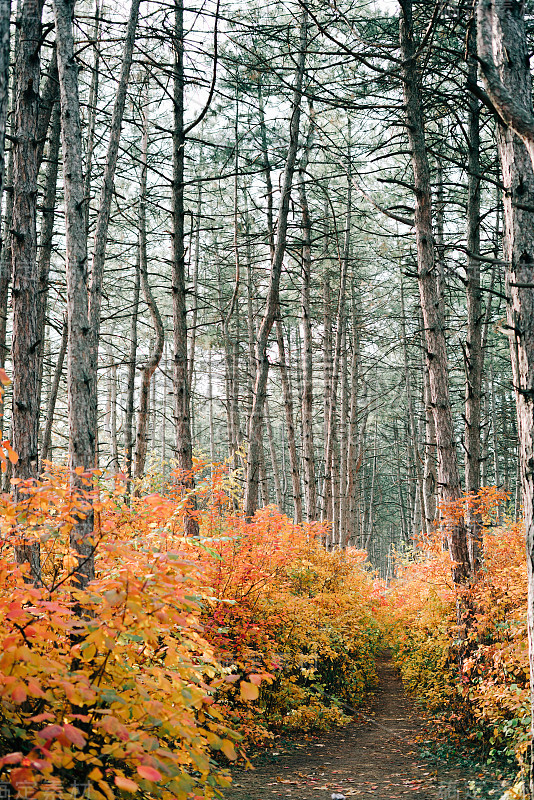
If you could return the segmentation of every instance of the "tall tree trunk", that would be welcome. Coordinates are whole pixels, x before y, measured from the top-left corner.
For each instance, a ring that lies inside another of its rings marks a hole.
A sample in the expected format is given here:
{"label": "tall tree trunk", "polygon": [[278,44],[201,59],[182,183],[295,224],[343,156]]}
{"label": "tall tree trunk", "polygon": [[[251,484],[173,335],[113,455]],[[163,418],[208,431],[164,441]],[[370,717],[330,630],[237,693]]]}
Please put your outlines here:
{"label": "tall tree trunk", "polygon": [[[151,381],[162,357],[164,344],[164,325],[155,299],[150,286],[148,275],[146,218],[148,134],[148,120],[144,113],[141,152],[141,171],[138,225],[139,235],[139,257],[141,285],[144,297],[148,307],[155,333],[155,337],[147,361],[143,366],[141,384],[136,440],[135,469],[135,478],[141,478],[145,467],[148,433],[147,427],[149,403],[149,396]],[[155,402],[152,408],[155,412]]]}
{"label": "tall tree trunk", "polygon": [[87,235],[89,237],[90,221],[90,208],[92,177],[93,159],[95,139],[97,107],[99,92],[100,64],[100,43],[99,39],[101,20],[101,0],[95,0],[94,28],[92,33],[93,39],[93,62],[88,102],[88,119],[87,124],[86,147],[85,175],[84,192],[86,200],[85,211],[85,220]]}
{"label": "tall tree trunk", "polygon": [[425,446],[423,480],[423,486],[425,513],[427,530],[431,529],[436,520],[437,512],[437,496],[438,488],[436,470],[436,440],[435,425],[430,388],[427,359],[423,340],[423,397],[425,413]]}
{"label": "tall tree trunk", "polygon": [[375,417],[375,422],[373,444],[372,469],[371,476],[371,483],[369,495],[367,522],[366,529],[364,530],[365,538],[364,549],[369,553],[370,544],[373,537],[374,529],[374,502],[377,466],[377,444],[378,422]]}
{"label": "tall tree trunk", "polygon": [[[188,363],[189,374],[188,377],[190,392],[192,392],[195,360],[196,334],[199,301],[198,294],[198,280],[200,257],[200,239],[202,216],[202,184],[199,180],[197,194],[196,228],[195,235],[195,248],[193,266],[193,280],[191,293],[193,305],[189,348]],[[201,161],[202,155],[201,153],[198,160]]]}
{"label": "tall tree trunk", "polygon": [[[432,211],[430,173],[426,148],[420,88],[417,67],[417,49],[414,37],[412,10],[412,0],[400,0],[401,9],[400,26],[400,37],[406,122],[414,177],[415,197],[415,222],[418,268],[418,283],[424,323],[432,404],[435,422],[438,457],[438,478],[445,500],[457,500],[462,495],[449,394],[447,354],[443,320],[439,312],[439,297],[436,280],[434,243],[432,228]],[[465,523],[461,520],[457,523],[449,525],[447,533],[452,566],[453,579],[457,585],[464,583],[470,574],[469,558]]]}
{"label": "tall tree trunk", "polygon": [[[11,247],[11,238],[13,199],[14,148],[10,147],[6,174],[3,175],[3,187],[6,191],[5,214],[3,225],[0,253],[0,368],[4,368],[9,351],[7,343],[7,326],[9,291],[12,270]],[[18,55],[20,37],[22,0],[17,0],[14,51],[16,59]],[[16,104],[17,79],[12,70],[11,85],[11,106],[13,111]],[[5,408],[5,396],[3,392],[0,396],[0,432],[3,438]],[[9,105],[9,84],[6,89],[8,93],[5,104]],[[8,52],[7,67],[9,78],[9,54]],[[10,490],[11,486],[7,484],[6,491]],[[14,127],[11,121],[12,132]],[[5,159],[5,146],[4,148],[4,161]],[[8,111],[6,106],[6,116]],[[0,197],[1,202],[4,197]]]}
{"label": "tall tree trunk", "polygon": [[[467,249],[468,255],[466,292],[467,310],[467,334],[465,354],[466,385],[465,390],[465,488],[468,493],[477,493],[480,487],[481,443],[481,407],[483,364],[482,340],[484,317],[482,309],[480,278],[480,204],[481,200],[480,179],[480,118],[479,103],[475,95],[470,95],[469,103],[468,155]],[[482,534],[480,516],[469,509],[466,516],[468,527],[468,545],[471,571],[474,575],[479,568],[482,549]],[[476,85],[478,66],[476,55],[476,30],[472,24],[468,37],[468,81]]]}
{"label": "tall tree trunk", "polygon": [[273,472],[273,479],[275,490],[276,502],[279,509],[282,510],[282,492],[281,488],[277,454],[276,451],[276,443],[274,437],[269,410],[268,401],[266,397],[264,412],[269,444],[269,451]]}
{"label": "tall tree trunk", "polygon": [[[185,142],[184,119],[184,43],[183,0],[174,0],[174,64],[173,87],[173,178],[172,193],[173,213],[172,301],[173,305],[174,363],[173,376],[175,409],[176,456],[180,473],[179,482],[184,492],[190,491],[194,485],[188,362],[187,310],[186,299],[185,269],[184,202],[184,154]],[[184,528],[186,536],[198,536],[199,530],[194,508],[194,501],[191,501],[184,519]]]}
{"label": "tall tree trunk", "polygon": [[323,389],[324,431],[324,453],[322,495],[321,520],[326,521],[330,519],[332,506],[330,471],[328,467],[326,455],[329,436],[328,426],[332,417],[331,411],[333,379],[332,330],[332,319],[330,277],[327,263],[323,278],[323,348]]}
{"label": "tall tree trunk", "polygon": [[262,436],[263,414],[269,366],[267,350],[270,333],[279,310],[279,290],[281,273],[286,246],[287,228],[291,189],[298,147],[302,90],[307,44],[307,13],[303,10],[300,25],[300,43],[290,117],[290,138],[283,179],[275,247],[271,265],[270,278],[265,312],[258,333],[255,350],[256,358],[256,375],[254,387],[254,397],[249,426],[249,446],[247,456],[245,500],[245,513],[247,518],[252,518],[257,507],[257,500]]}
{"label": "tall tree trunk", "polygon": [[39,344],[39,364],[37,405],[40,409],[41,401],[44,345],[48,299],[49,277],[54,232],[57,180],[59,161],[60,135],[60,113],[59,104],[55,105],[52,118],[49,143],[48,157],[43,200],[43,207],[40,238],[40,248],[38,264],[39,287],[38,292],[37,315],[37,340]]}
{"label": "tall tree trunk", "polygon": [[[54,0],[57,56],[60,88],[63,167],[65,203],[68,340],[69,462],[72,486],[76,488],[86,488],[82,478],[77,471],[91,470],[94,464],[95,444],[95,430],[92,424],[91,405],[92,362],[90,346],[91,329],[89,320],[87,246],[84,205],[84,182],[82,172],[82,145],[78,83],[78,66],[74,56],[72,21],[72,3],[67,0]],[[77,583],[83,588],[94,576],[93,514],[85,509],[85,518],[78,521],[71,531],[71,546],[78,558]]]}
{"label": "tall tree trunk", "polygon": [[[114,187],[114,181],[119,149],[121,130],[135,42],[140,0],[131,0],[131,4],[124,45],[120,74],[112,114],[107,151],[94,239],[89,295],[89,313],[91,330],[89,339],[91,363],[90,380],[90,422],[92,430],[95,434],[93,440],[96,444],[96,434],[98,415],[98,398],[97,375],[101,314],[101,305],[102,291],[109,224]],[[91,460],[95,462],[96,450]]]}
{"label": "tall tree trunk", "polygon": [[140,254],[138,245],[136,258],[130,327],[130,346],[128,364],[125,423],[124,425],[125,457],[126,474],[128,479],[127,486],[127,495],[130,495],[130,484],[133,473],[133,455],[134,445],[133,426],[135,391],[135,379],[137,363],[137,324],[139,307],[140,285]]}
{"label": "tall tree trunk", "polygon": [[43,430],[40,458],[40,472],[44,471],[44,462],[50,459],[51,455],[51,446],[52,430],[57,399],[64,366],[65,357],[67,352],[68,326],[67,320],[65,320],[62,327],[62,333],[60,343],[60,348],[58,354],[49,394],[46,418]]}
{"label": "tall tree trunk", "polygon": [[215,438],[213,403],[213,383],[212,360],[212,344],[210,339],[208,347],[208,412],[209,434],[210,462],[212,475],[213,477],[216,457]]}
{"label": "tall tree trunk", "polygon": [[2,203],[4,189],[5,167],[5,140],[8,110],[9,100],[9,71],[10,49],[10,30],[11,0],[0,0],[0,208]]}
{"label": "tall tree trunk", "polygon": [[[418,434],[412,395],[412,385],[413,381],[409,358],[405,325],[406,315],[404,301],[404,290],[401,278],[400,292],[401,306],[401,331],[404,361],[405,390],[410,441],[412,451],[416,481],[416,497],[418,498],[421,521],[421,530],[425,536],[427,532],[425,508],[424,505],[424,497],[423,460],[421,457],[418,442]],[[414,536],[418,534],[417,524],[415,521],[413,532]]]}
{"label": "tall tree trunk", "polygon": [[109,378],[110,382],[110,455],[109,468],[114,475],[119,471],[118,447],[117,430],[117,366],[111,351],[110,356],[111,360]]}
{"label": "tall tree trunk", "polygon": [[358,423],[363,426],[358,417],[359,378],[360,368],[360,346],[356,300],[356,292],[355,281],[353,277],[352,286],[352,351],[350,385],[350,405],[348,431],[347,474],[347,514],[346,529],[342,536],[342,548],[346,545],[355,534],[358,525],[357,510],[357,478],[361,463],[361,448],[358,433]]}
{"label": "tall tree trunk", "polygon": [[497,135],[504,188],[503,196],[505,237],[504,253],[507,264],[506,285],[508,299],[507,314],[519,436],[519,455],[526,535],[528,595],[527,622],[528,626],[532,723],[531,733],[530,794],[534,797],[534,287],[534,161],[533,138],[529,141],[515,116],[516,106],[532,121],[532,89],[523,5],[480,0],[478,8],[478,49],[488,93],[503,117],[513,127],[499,127]]}
{"label": "tall tree trunk", "polygon": [[349,402],[348,379],[347,322],[344,327],[342,346],[341,381],[341,397],[339,431],[339,443],[340,451],[339,460],[337,534],[337,544],[342,547],[346,522],[348,497],[346,490],[346,477],[348,473],[348,415]]}
{"label": "tall tree trunk", "polygon": [[325,476],[328,482],[332,484],[328,494],[328,506],[325,506],[325,513],[330,508],[326,519],[333,522],[334,514],[334,506],[333,499],[336,468],[334,464],[334,450],[337,439],[336,433],[337,393],[340,373],[342,340],[346,321],[345,317],[346,287],[350,249],[351,207],[352,197],[352,181],[350,167],[350,149],[349,152],[349,161],[346,215],[346,227],[343,253],[340,258],[340,279],[336,318],[336,332],[330,392],[330,398],[326,430],[325,457]]}
{"label": "tall tree trunk", "polygon": [[299,525],[302,521],[302,503],[299,468],[297,452],[294,419],[294,407],[286,360],[283,327],[279,317],[276,321],[276,327],[277,343],[279,355],[279,362],[283,396],[285,418],[288,440],[293,497],[293,514],[295,522]]}
{"label": "tall tree trunk", "polygon": [[306,160],[302,159],[301,164],[301,178],[299,184],[299,193],[301,212],[301,222],[303,242],[302,249],[301,306],[301,313],[300,322],[303,347],[303,361],[302,365],[303,379],[302,408],[302,437],[306,515],[308,522],[316,519],[317,509],[313,421],[313,359],[310,294],[311,274],[311,223],[304,174],[307,164],[308,155],[310,147],[309,135],[306,150]]}
{"label": "tall tree trunk", "polygon": [[[13,446],[19,457],[14,469],[14,477],[24,481],[38,476],[38,437],[39,419],[38,394],[40,350],[38,336],[38,291],[39,281],[37,259],[37,196],[39,167],[38,148],[39,121],[40,47],[42,28],[43,0],[25,0],[22,7],[20,37],[16,63],[17,82],[15,96],[13,147],[14,151],[12,233],[11,246],[13,286],[13,336],[12,349],[13,371],[13,401],[12,430]],[[15,485],[15,496],[19,489]]]}
{"label": "tall tree trunk", "polygon": [[164,476],[166,472],[166,460],[167,414],[168,377],[167,368],[168,357],[166,344],[164,345],[163,362],[163,388],[162,411],[161,438],[161,467],[162,475]]}

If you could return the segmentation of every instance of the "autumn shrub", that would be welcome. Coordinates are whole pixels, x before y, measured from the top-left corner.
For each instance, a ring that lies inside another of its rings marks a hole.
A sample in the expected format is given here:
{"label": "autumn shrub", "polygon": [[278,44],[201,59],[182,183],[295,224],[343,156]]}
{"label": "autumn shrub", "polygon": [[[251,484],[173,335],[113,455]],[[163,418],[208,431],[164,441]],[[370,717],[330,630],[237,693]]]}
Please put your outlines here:
{"label": "autumn shrub", "polygon": [[[265,741],[276,730],[293,730],[300,713],[308,729],[332,727],[348,720],[338,704],[358,705],[376,682],[374,659],[380,632],[372,614],[375,588],[371,576],[363,567],[365,555],[362,551],[327,553],[321,543],[326,527],[318,523],[297,525],[273,506],[259,510],[250,523],[234,511],[232,476],[222,471],[198,485],[200,542],[187,542],[191,557],[204,567],[212,598],[202,617],[206,637],[213,647],[229,678],[236,677],[234,686],[229,682],[219,691],[218,701],[228,709],[228,717],[250,742]],[[242,701],[237,678],[251,673],[266,677],[255,705]],[[167,506],[154,499],[159,508],[161,530],[171,533],[176,519],[172,501],[167,499]]]}
{"label": "autumn shrub", "polygon": [[[435,717],[440,727],[476,745],[486,757],[495,760],[524,759],[529,735],[530,714],[529,701],[529,672],[526,624],[526,567],[524,561],[524,527],[505,518],[502,510],[503,494],[485,488],[474,498],[463,499],[476,509],[483,528],[483,564],[476,581],[469,589],[458,595],[451,578],[449,553],[443,549],[443,536],[439,530],[421,540],[415,553],[408,559],[399,559],[398,578],[389,592],[390,624],[389,632],[406,686]],[[447,513],[457,513],[458,507],[442,509],[447,523]],[[467,640],[463,632],[467,621]],[[457,608],[461,610],[460,627]]]}
{"label": "autumn shrub", "polygon": [[[296,525],[273,507],[260,510],[250,523],[236,509],[236,481],[224,465],[209,467],[198,462],[195,494],[184,497],[176,486],[125,502],[123,482],[99,477],[94,492],[73,495],[64,469],[51,467],[40,483],[20,487],[18,503],[3,495],[0,506],[0,781],[9,782],[18,795],[39,799],[81,796],[103,800],[138,792],[149,798],[211,798],[229,782],[225,767],[249,743],[265,741],[276,731],[326,729],[348,721],[344,707],[357,705],[375,682],[374,657],[380,635],[372,613],[377,591],[360,552],[326,553],[319,541],[325,530],[320,524]],[[95,513],[96,578],[82,591],[76,580],[77,555],[70,550],[69,535],[78,518],[89,511],[89,501]],[[13,565],[13,545],[38,540],[41,552],[41,580],[35,585],[26,567]],[[194,540],[183,537],[183,514],[197,513],[202,535]]]}
{"label": "autumn shrub", "polygon": [[[141,792],[160,798],[210,798],[228,781],[212,756],[218,750],[235,759],[234,741],[239,737],[229,729],[213,698],[219,683],[224,680],[212,649],[203,636],[200,621],[203,591],[197,565],[173,549],[160,550],[148,537],[143,542],[123,539],[113,527],[119,520],[115,502],[94,504],[102,523],[98,526],[97,577],[83,592],[76,587],[68,541],[70,529],[86,499],[74,497],[57,476],[32,489],[17,506],[4,497],[2,515],[4,527],[0,560],[0,779],[10,782],[20,796],[70,798],[77,794],[102,800],[111,800],[116,794]],[[23,569],[14,569],[12,561],[13,537],[40,538],[42,550],[42,586],[34,586]]]}

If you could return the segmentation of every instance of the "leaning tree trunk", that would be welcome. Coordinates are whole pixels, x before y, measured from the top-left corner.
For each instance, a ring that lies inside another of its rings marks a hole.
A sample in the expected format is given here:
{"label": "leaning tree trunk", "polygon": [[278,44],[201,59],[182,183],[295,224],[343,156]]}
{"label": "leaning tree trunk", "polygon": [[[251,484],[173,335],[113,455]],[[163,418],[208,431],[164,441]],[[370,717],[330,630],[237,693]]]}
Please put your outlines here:
{"label": "leaning tree trunk", "polygon": [[[423,316],[432,405],[435,422],[438,457],[438,479],[445,500],[454,501],[461,497],[461,487],[449,394],[447,353],[443,320],[439,310],[439,297],[436,279],[435,252],[432,225],[432,206],[430,173],[425,138],[420,86],[417,65],[417,49],[414,37],[412,10],[412,0],[400,0],[401,9],[400,22],[400,37],[406,124],[413,168],[415,195],[415,225],[417,252],[419,292]],[[461,586],[467,579],[470,571],[465,522],[461,520],[448,526],[447,532],[454,583]]]}
{"label": "leaning tree trunk", "polygon": [[[114,181],[119,149],[121,130],[135,42],[140,0],[131,0],[130,12],[127,27],[119,79],[113,109],[97,219],[94,240],[89,297],[89,309],[91,332],[89,340],[91,361],[90,382],[90,423],[95,445],[97,425],[98,405],[97,373],[101,315],[101,304],[104,269],[108,237],[109,224],[114,187]],[[97,460],[96,450],[91,460],[92,466]]]}
{"label": "leaning tree trunk", "polygon": [[245,498],[245,516],[250,519],[257,509],[258,488],[262,445],[263,413],[269,366],[267,349],[270,333],[278,312],[280,279],[286,247],[287,230],[291,189],[298,147],[302,90],[307,41],[307,14],[303,10],[300,26],[300,50],[298,57],[290,120],[290,139],[283,178],[276,241],[271,265],[270,278],[265,312],[259,329],[255,347],[256,363],[256,372],[253,403],[249,423],[249,446],[247,456]]}
{"label": "leaning tree trunk", "polygon": [[478,10],[478,49],[488,94],[508,126],[498,128],[498,144],[504,189],[505,259],[507,263],[506,284],[508,300],[507,314],[518,422],[520,468],[526,535],[528,590],[528,626],[532,722],[531,733],[530,794],[534,797],[534,211],[534,121],[532,113],[532,86],[529,65],[529,49],[526,36],[523,5],[518,3],[492,2],[480,0]]}

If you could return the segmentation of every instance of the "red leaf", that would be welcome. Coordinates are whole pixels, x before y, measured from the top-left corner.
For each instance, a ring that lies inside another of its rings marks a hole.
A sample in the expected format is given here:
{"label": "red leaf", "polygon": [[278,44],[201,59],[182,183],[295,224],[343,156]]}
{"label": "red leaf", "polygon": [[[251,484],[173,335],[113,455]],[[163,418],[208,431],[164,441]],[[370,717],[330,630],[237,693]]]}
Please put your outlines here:
{"label": "red leaf", "polygon": [[161,773],[156,769],[152,767],[145,765],[139,765],[137,768],[137,772],[141,777],[153,782],[160,781],[162,777]]}
{"label": "red leaf", "polygon": [[48,726],[40,731],[38,734],[39,737],[45,740],[55,738],[63,734],[63,729],[60,725],[54,724]]}
{"label": "red leaf", "polygon": [[0,759],[0,767],[6,764],[10,764],[19,763],[22,759],[23,755],[19,752],[16,752],[8,754]]}
{"label": "red leaf", "polygon": [[66,737],[71,742],[79,748],[83,748],[85,745],[85,737],[81,731],[73,726],[68,724],[66,724],[63,729]]}

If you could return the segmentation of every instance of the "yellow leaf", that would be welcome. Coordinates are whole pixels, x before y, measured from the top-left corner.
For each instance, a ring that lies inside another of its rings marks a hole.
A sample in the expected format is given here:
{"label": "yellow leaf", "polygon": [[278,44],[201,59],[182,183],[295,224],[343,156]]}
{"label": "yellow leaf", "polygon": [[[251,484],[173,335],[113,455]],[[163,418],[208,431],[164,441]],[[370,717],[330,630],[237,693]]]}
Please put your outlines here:
{"label": "yellow leaf", "polygon": [[86,648],[84,648],[82,652],[84,660],[89,661],[91,661],[94,657],[96,653],[96,647],[94,643],[90,643]]}
{"label": "yellow leaf", "polygon": [[233,743],[229,740],[223,740],[221,745],[221,749],[228,759],[232,761],[237,759],[237,755]]}
{"label": "yellow leaf", "polygon": [[242,681],[240,683],[240,690],[241,698],[246,701],[252,701],[256,700],[259,696],[259,691],[258,687],[251,683]]}

